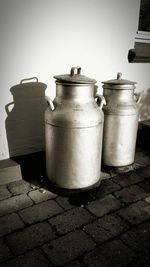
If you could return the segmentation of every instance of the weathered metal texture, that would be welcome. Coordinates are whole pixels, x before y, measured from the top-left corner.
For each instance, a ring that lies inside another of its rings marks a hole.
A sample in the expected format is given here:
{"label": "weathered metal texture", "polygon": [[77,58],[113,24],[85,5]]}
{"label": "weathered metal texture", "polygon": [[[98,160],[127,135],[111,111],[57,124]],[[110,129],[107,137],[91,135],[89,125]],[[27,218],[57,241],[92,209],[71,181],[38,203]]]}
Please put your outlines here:
{"label": "weathered metal texture", "polygon": [[[50,181],[57,186],[68,189],[80,189],[92,186],[100,181],[100,177],[102,144],[103,124],[103,111],[98,106],[95,100],[95,81],[88,83],[89,77],[86,84],[86,77],[82,78],[77,67],[77,74],[74,73],[76,68],[74,68],[70,75],[69,80],[65,79],[61,76],[56,76],[56,96],[53,102],[50,99],[49,103],[52,106],[47,108],[45,115],[46,131],[46,155],[47,175]],[[97,99],[101,98],[100,96],[96,96]],[[83,83],[80,83],[81,79]]]}
{"label": "weathered metal texture", "polygon": [[135,83],[121,79],[121,74],[119,73],[116,80],[106,81],[103,86],[104,92],[104,96],[106,100],[106,106],[103,107],[104,115],[104,124],[103,147],[103,160],[105,165],[112,166],[116,166],[116,167],[129,165],[134,162],[135,150],[136,141],[138,124],[138,115],[139,117],[138,105],[135,99],[134,88],[135,90]]}

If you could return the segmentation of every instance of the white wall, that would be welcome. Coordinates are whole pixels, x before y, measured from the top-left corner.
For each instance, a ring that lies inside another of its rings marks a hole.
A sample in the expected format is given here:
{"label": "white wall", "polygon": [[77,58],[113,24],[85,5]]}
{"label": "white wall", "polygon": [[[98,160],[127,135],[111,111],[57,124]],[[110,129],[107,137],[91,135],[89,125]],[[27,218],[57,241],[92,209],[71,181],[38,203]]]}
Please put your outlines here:
{"label": "white wall", "polygon": [[[138,17],[140,0],[0,0],[0,84],[0,159],[4,159],[9,157],[9,151],[7,141],[7,136],[5,126],[5,122],[7,115],[5,109],[5,105],[14,100],[9,88],[19,83],[21,79],[34,76],[38,77],[40,81],[48,85],[46,93],[54,99],[55,93],[55,84],[53,78],[55,74],[69,73],[71,67],[78,65],[82,67],[82,73],[93,78],[97,79],[98,84],[101,88],[101,81],[115,78],[118,71],[123,73],[124,78],[138,82],[137,91],[150,88],[150,68],[148,63],[137,63],[129,64],[127,58],[128,50],[134,47],[134,38],[138,25]],[[32,148],[26,148],[26,152],[33,152],[41,148],[38,143]],[[23,150],[19,153],[25,153]]]}

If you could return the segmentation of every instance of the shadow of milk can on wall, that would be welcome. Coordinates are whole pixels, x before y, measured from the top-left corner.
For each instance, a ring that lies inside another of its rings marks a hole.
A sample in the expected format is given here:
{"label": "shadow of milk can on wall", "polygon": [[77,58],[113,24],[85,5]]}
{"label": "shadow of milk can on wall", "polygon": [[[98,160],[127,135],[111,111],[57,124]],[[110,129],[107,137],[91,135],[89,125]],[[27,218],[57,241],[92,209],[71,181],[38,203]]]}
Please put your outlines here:
{"label": "shadow of milk can on wall", "polygon": [[[57,187],[67,189],[87,189],[99,185],[100,179],[101,154],[102,146],[103,120],[103,111],[101,110],[103,103],[103,97],[98,95],[95,97],[95,86],[96,80],[87,77],[81,74],[81,67],[72,67],[70,74],[55,76],[56,82],[56,96],[53,102],[49,100],[50,107],[47,108],[45,115],[46,139],[46,161],[47,175],[50,182]],[[101,109],[98,107],[97,100],[100,100]]]}
{"label": "shadow of milk can on wall", "polygon": [[105,165],[118,167],[130,165],[134,162],[135,150],[137,134],[139,113],[139,109],[138,104],[140,99],[140,95],[137,99],[137,95],[134,92],[136,82],[134,82],[122,79],[122,73],[117,73],[117,79],[107,81],[103,82],[104,96],[106,100],[106,104],[103,108],[104,114],[104,123],[103,146],[103,161]]}
{"label": "shadow of milk can on wall", "polygon": [[20,84],[14,86],[9,90],[13,96],[13,102],[9,103],[5,107],[7,113],[6,126],[7,137],[10,157],[37,152],[45,149],[45,137],[44,117],[45,109],[47,105],[45,98],[45,92],[47,85],[38,81],[37,77],[34,77],[21,80]]}

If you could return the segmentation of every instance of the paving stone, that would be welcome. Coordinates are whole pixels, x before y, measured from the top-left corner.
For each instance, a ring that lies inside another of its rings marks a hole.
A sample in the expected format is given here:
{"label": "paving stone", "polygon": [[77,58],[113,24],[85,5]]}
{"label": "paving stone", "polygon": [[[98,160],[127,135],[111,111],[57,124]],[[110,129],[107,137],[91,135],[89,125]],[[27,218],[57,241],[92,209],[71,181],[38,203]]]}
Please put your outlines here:
{"label": "paving stone", "polygon": [[145,201],[149,204],[150,204],[150,196],[146,198],[145,197]]}
{"label": "paving stone", "polygon": [[49,199],[52,199],[56,197],[57,196],[53,193],[47,190],[43,189],[39,189],[34,191],[29,192],[28,196],[36,203],[39,203],[45,201]]}
{"label": "paving stone", "polygon": [[142,181],[143,181],[143,177],[134,172],[128,172],[130,173],[123,174],[113,178],[113,181],[118,184],[122,187],[126,187],[132,185],[132,184],[136,184]]}
{"label": "paving stone", "polygon": [[117,175],[114,169],[114,167],[103,165],[102,164],[102,169],[100,179],[101,177],[101,180],[109,179]]}
{"label": "paving stone", "polygon": [[[80,207],[84,207],[90,203],[92,201],[96,199],[96,197],[92,195],[93,190],[91,190],[89,191],[81,192],[77,194],[73,194],[73,195],[69,197],[69,203],[70,203],[75,206]],[[94,190],[95,192],[95,189]]]}
{"label": "paving stone", "polygon": [[103,171],[101,171],[101,175],[100,176],[101,180],[109,179],[111,177],[110,173]]}
{"label": "paving stone", "polygon": [[34,250],[29,252],[25,254],[12,259],[0,265],[2,267],[37,267],[51,267],[52,265],[50,263],[43,254],[40,249],[34,249]]}
{"label": "paving stone", "polygon": [[42,222],[28,227],[23,229],[22,231],[18,231],[6,237],[6,240],[7,244],[13,252],[15,255],[19,255],[29,250],[39,246],[55,238],[55,234],[52,230],[51,226],[47,223],[46,222]]}
{"label": "paving stone", "polygon": [[57,202],[63,209],[68,210],[74,207],[76,206],[74,205],[73,205],[69,202],[69,198],[67,197],[58,196],[56,199]]}
{"label": "paving stone", "polygon": [[139,170],[138,169],[138,174],[143,177],[146,178],[150,178],[150,165],[149,167],[143,168]]}
{"label": "paving stone", "polygon": [[13,231],[21,228],[24,227],[24,224],[18,215],[14,213],[11,214],[7,215],[6,215],[2,217],[0,217],[0,237],[10,233],[13,232]]}
{"label": "paving stone", "polygon": [[84,263],[89,267],[101,267],[99,266],[106,267],[113,267],[111,266],[118,267],[123,267],[127,266],[130,262],[132,262],[135,256],[134,252],[126,246],[119,240],[114,240],[112,241],[107,243],[94,249],[94,250],[86,254],[84,258]]}
{"label": "paving stone", "polygon": [[103,243],[103,242],[119,235],[123,232],[127,230],[129,228],[128,224],[123,221],[119,216],[113,214],[111,215],[107,215],[89,224],[82,229],[88,233],[88,234],[92,236],[95,241],[99,243]]}
{"label": "paving stone", "polygon": [[130,205],[130,206],[124,208],[119,211],[118,212],[119,215],[133,225],[138,224],[145,221],[146,220],[150,219],[150,205],[149,205],[143,201],[139,201],[135,203]]}
{"label": "paving stone", "polygon": [[113,167],[112,169],[112,173],[116,174],[114,175],[116,176],[120,174],[128,173],[134,170],[135,166],[136,165],[132,164],[130,165],[118,167]]}
{"label": "paving stone", "polygon": [[143,188],[146,192],[150,193],[150,179],[146,179],[141,183],[138,185]]}
{"label": "paving stone", "polygon": [[62,212],[63,211],[61,207],[53,200],[48,200],[48,201],[37,204],[31,207],[25,209],[19,212],[19,213],[21,217],[25,223],[30,224],[45,220],[57,214]]}
{"label": "paving stone", "polygon": [[93,195],[98,198],[102,197],[106,195],[114,192],[119,190],[120,188],[120,186],[112,181],[111,179],[106,179],[108,180],[103,180],[100,186],[101,187],[96,188],[93,192],[92,195]]}
{"label": "paving stone", "polygon": [[4,185],[2,186],[0,186],[0,200],[3,200],[9,198],[11,195],[6,186]]}
{"label": "paving stone", "polygon": [[101,253],[101,249],[100,247],[96,247],[94,250],[88,253],[84,256],[84,260],[83,261],[86,267],[108,267],[107,262],[105,258]]}
{"label": "paving stone", "polygon": [[150,158],[148,154],[147,156],[147,153],[143,151],[136,151],[135,156],[135,162],[141,165],[141,166],[145,166],[150,165]]}
{"label": "paving stone", "polygon": [[120,201],[124,202],[125,203],[129,203],[136,202],[136,201],[144,198],[148,195],[146,191],[138,186],[136,185],[132,185],[132,186],[125,188],[124,188],[121,190],[114,193],[116,197],[120,199]]}
{"label": "paving stone", "polygon": [[87,204],[87,209],[92,213],[97,216],[100,217],[112,211],[114,211],[120,208],[121,206],[121,202],[118,200],[112,195],[108,195],[104,197],[104,198],[96,200],[92,202],[88,205]]}
{"label": "paving stone", "polygon": [[29,183],[23,180],[19,180],[21,181],[16,181],[9,184],[8,183],[8,188],[10,192],[14,195],[18,195],[20,194],[27,193],[32,189]]}
{"label": "paving stone", "polygon": [[79,227],[88,223],[94,218],[88,211],[83,208],[74,208],[76,209],[72,209],[51,219],[49,221],[50,224],[55,227],[58,233],[60,234],[64,234],[70,231],[74,230]]}
{"label": "paving stone", "polygon": [[135,171],[139,169],[140,167],[141,169],[141,164],[135,162],[131,165],[133,166],[133,171]]}
{"label": "paving stone", "polygon": [[90,237],[83,232],[81,231],[75,231],[77,232],[72,232],[64,236],[52,241],[48,244],[44,245],[43,248],[44,251],[47,255],[52,263],[59,266],[64,266],[62,265],[73,260],[87,251],[91,250],[95,245],[95,244]]}
{"label": "paving stone", "polygon": [[141,164],[134,162],[133,164],[126,166],[118,167],[114,167],[110,168],[111,176],[112,177],[123,175],[125,174],[127,176],[129,174],[134,172],[140,168],[141,168]]}
{"label": "paving stone", "polygon": [[17,211],[30,206],[33,204],[32,200],[25,194],[20,194],[22,195],[14,196],[13,197],[0,201],[0,216]]}
{"label": "paving stone", "polygon": [[137,227],[130,230],[125,233],[120,237],[126,245],[130,246],[132,249],[139,252],[140,251],[145,251],[145,250],[150,248],[150,221],[149,221],[137,226]]}
{"label": "paving stone", "polygon": [[138,257],[136,259],[132,264],[132,265],[129,266],[132,267],[149,267],[150,265],[150,249],[144,249],[146,250],[142,253],[138,253]]}
{"label": "paving stone", "polygon": [[0,239],[0,263],[4,261],[9,259],[11,257],[11,253],[8,247],[7,248],[7,244],[6,246],[2,239]]}
{"label": "paving stone", "polygon": [[75,261],[70,263],[66,265],[64,266],[66,267],[83,267],[84,266],[82,262],[81,264],[79,261]]}

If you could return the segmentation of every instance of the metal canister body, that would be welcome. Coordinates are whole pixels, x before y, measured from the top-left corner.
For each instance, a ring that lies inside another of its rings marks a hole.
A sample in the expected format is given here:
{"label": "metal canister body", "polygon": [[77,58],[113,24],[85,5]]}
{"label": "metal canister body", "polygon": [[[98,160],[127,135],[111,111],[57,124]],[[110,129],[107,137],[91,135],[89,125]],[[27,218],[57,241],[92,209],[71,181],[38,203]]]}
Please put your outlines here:
{"label": "metal canister body", "polygon": [[104,124],[103,147],[103,160],[105,165],[118,167],[130,165],[134,162],[135,150],[137,133],[138,125],[138,120],[139,114],[138,105],[135,99],[134,88],[135,90],[135,84],[136,83],[121,79],[121,74],[119,73],[117,77],[117,80],[113,80],[105,82],[103,86],[104,92],[104,96],[106,100],[106,105],[103,109],[104,113]]}
{"label": "metal canister body", "polygon": [[101,153],[102,147],[103,119],[103,111],[99,109],[94,97],[94,83],[82,83],[78,82],[78,74],[76,74],[76,82],[71,81],[67,82],[56,77],[56,97],[53,102],[54,106],[53,112],[50,108],[47,109],[45,114],[46,130],[46,162],[48,179],[57,186],[68,189],[80,189],[89,187],[97,184],[100,180]]}

